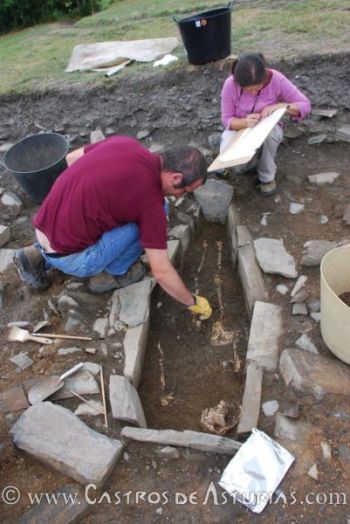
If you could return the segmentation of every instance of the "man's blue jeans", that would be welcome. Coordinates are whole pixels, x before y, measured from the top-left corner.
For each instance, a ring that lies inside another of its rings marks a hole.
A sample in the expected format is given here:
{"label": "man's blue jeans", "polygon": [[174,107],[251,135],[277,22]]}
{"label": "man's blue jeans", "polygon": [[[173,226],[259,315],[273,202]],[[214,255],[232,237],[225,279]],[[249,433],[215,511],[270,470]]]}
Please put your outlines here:
{"label": "man's blue jeans", "polygon": [[104,233],[97,243],[78,253],[71,254],[63,257],[50,257],[43,249],[40,244],[36,244],[40,250],[46,262],[46,268],[47,270],[53,267],[67,274],[82,278],[96,275],[104,271],[112,275],[122,275],[126,273],[130,267],[140,256],[144,251],[139,241],[139,230],[137,225],[130,223],[123,226],[117,227],[108,232]]}

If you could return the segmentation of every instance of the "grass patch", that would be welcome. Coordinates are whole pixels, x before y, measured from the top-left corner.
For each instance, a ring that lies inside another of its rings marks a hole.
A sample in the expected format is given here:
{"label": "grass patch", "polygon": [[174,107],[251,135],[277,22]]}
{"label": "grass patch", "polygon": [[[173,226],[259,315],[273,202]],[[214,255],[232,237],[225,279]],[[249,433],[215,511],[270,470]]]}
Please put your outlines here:
{"label": "grass patch", "polygon": [[[136,0],[104,0],[105,10],[77,21],[72,25],[67,22],[44,24],[8,34],[0,37],[0,58],[2,66],[2,75],[0,85],[0,94],[30,90],[39,86],[61,84],[101,82],[101,84],[112,81],[96,73],[76,73],[64,74],[74,46],[78,44],[117,40],[130,40],[154,37],[179,36],[178,28],[171,16],[181,18],[189,14],[227,5],[227,3],[208,0],[194,0],[190,6],[183,0],[150,0],[143,2]],[[350,23],[350,12],[348,8],[348,0],[305,0],[301,1],[271,0],[241,1],[232,5],[232,53],[259,50],[264,46],[278,53],[279,45],[282,40],[285,46],[294,49],[302,43],[305,49],[308,43],[315,43],[319,38],[350,43],[349,27]],[[152,64],[129,68],[121,74],[137,74],[140,70],[153,69]],[[185,50],[181,46],[175,50],[181,64],[186,60]]]}

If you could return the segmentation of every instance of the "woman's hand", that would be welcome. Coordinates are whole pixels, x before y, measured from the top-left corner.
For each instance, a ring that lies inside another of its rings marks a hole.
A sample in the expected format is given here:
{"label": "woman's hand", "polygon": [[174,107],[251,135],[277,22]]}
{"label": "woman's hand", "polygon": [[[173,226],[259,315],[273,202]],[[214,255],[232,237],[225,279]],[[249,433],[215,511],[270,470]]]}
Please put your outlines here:
{"label": "woman's hand", "polygon": [[245,118],[246,122],[246,127],[251,128],[255,126],[259,121],[261,117],[262,116],[258,113],[252,113],[246,116],[248,117]]}
{"label": "woman's hand", "polygon": [[274,112],[276,110],[283,107],[286,107],[289,112],[291,105],[286,103],[277,103],[275,104],[274,104],[264,107],[261,112],[261,117],[263,118],[268,116]]}

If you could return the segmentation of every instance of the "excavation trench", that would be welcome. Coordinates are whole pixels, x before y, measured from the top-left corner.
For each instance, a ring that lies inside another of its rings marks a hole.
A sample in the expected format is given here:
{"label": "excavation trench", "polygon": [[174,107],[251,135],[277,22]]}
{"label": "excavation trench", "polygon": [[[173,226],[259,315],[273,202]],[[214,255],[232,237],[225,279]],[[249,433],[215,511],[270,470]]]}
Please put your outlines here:
{"label": "excavation trench", "polygon": [[[229,410],[225,420],[224,428],[233,426],[231,430],[222,429],[223,433],[233,436],[239,416],[244,384],[244,365],[249,325],[244,303],[243,292],[237,272],[233,268],[228,249],[227,232],[225,227],[205,223],[186,252],[180,272],[188,287],[208,299],[213,308],[213,315],[209,320],[201,322],[196,321],[191,314],[159,289],[152,295],[150,329],[147,350],[140,387],[140,394],[146,417],[148,427],[157,429],[196,430],[206,430],[201,423],[202,411],[216,406],[219,402],[224,401]],[[203,420],[211,423],[212,419],[210,415]],[[215,430],[221,430],[221,425],[215,425]]]}

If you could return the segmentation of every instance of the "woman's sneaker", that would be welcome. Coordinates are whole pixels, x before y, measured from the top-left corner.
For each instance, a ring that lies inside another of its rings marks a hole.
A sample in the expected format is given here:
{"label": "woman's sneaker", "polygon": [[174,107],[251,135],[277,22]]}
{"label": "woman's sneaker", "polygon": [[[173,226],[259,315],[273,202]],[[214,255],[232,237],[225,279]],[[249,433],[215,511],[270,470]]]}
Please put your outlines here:
{"label": "woman's sneaker", "polygon": [[275,194],[277,190],[276,182],[273,179],[273,181],[265,183],[261,182],[260,183],[258,186],[258,190],[261,195],[264,196],[270,196]]}
{"label": "woman's sneaker", "polygon": [[14,264],[22,281],[28,284],[32,287],[39,290],[45,290],[49,288],[51,284],[50,280],[47,276],[45,269],[45,262],[39,250],[33,245],[22,249],[16,250],[14,257]]}
{"label": "woman's sneaker", "polygon": [[131,266],[126,274],[118,276],[114,276],[104,272],[92,277],[89,279],[88,288],[92,293],[96,294],[100,294],[116,289],[122,288],[140,281],[145,276],[146,272],[145,267],[141,261],[137,261]]}

